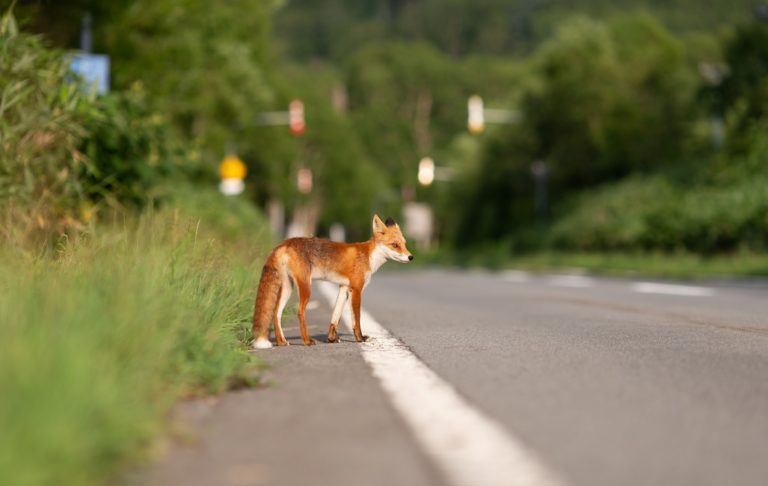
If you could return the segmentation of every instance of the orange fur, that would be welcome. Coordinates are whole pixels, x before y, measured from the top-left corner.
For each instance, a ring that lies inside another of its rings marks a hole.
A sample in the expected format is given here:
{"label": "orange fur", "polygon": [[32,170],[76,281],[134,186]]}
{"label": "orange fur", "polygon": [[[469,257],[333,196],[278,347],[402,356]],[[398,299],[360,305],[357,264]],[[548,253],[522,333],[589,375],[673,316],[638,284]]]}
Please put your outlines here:
{"label": "orange fur", "polygon": [[361,342],[368,338],[362,334],[360,326],[360,308],[362,293],[371,276],[385,260],[390,259],[405,262],[413,259],[398,225],[388,219],[386,224],[376,215],[373,220],[373,237],[366,242],[346,244],[317,238],[291,238],[278,245],[268,257],[263,269],[256,300],[253,319],[253,333],[256,347],[269,347],[269,322],[274,319],[277,345],[287,344],[283,336],[280,321],[281,308],[291,291],[292,286],[298,287],[299,299],[298,315],[302,342],[307,346],[315,343],[307,332],[305,310],[311,294],[311,283],[313,279],[329,280],[340,285],[340,291],[328,335],[328,342],[338,342],[337,327],[338,319],[346,297],[350,299],[354,317],[354,333],[356,341]]}

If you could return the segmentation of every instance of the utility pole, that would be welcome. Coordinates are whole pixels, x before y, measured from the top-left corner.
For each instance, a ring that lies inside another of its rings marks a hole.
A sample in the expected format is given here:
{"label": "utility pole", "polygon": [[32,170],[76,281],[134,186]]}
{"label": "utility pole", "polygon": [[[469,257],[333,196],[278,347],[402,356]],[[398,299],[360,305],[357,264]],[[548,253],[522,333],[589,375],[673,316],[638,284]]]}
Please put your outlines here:
{"label": "utility pole", "polygon": [[539,224],[543,226],[546,223],[549,203],[548,198],[548,182],[549,170],[545,161],[539,160],[531,164],[530,171],[535,183],[535,208]]}
{"label": "utility pole", "polygon": [[80,37],[80,50],[85,53],[91,53],[93,49],[92,42],[92,25],[93,19],[91,13],[87,13],[83,15],[82,22],[82,27]]}

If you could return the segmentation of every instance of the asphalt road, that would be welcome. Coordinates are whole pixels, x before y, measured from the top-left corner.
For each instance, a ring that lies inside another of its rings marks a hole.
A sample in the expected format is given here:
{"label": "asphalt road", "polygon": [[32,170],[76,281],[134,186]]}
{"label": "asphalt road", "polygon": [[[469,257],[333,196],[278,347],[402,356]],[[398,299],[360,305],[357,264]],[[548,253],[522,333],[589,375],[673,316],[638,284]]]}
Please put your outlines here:
{"label": "asphalt road", "polygon": [[[555,275],[500,274],[417,271],[377,273],[364,295],[363,307],[468,402],[536,453],[545,466],[569,485],[765,485],[768,478],[768,286],[749,284],[676,284]],[[448,480],[425,453],[360,356],[360,349],[346,332],[340,345],[296,346],[259,352],[271,366],[268,375],[274,386],[227,395],[201,418],[190,421],[199,436],[195,446],[177,448],[148,476],[161,484],[445,484]],[[316,340],[326,331],[330,310],[315,293],[319,306],[307,314]],[[296,322],[289,321],[286,330],[290,341],[299,344]]]}

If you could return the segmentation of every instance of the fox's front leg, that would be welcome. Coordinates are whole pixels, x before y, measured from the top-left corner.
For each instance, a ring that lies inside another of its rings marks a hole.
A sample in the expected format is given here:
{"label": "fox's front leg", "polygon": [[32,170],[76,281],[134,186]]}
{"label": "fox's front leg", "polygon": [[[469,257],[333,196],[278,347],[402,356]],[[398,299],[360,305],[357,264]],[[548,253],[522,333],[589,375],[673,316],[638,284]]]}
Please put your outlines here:
{"label": "fox's front leg", "polygon": [[362,334],[360,321],[361,311],[361,304],[362,288],[354,288],[350,287],[351,297],[351,301],[354,318],[354,325],[353,329],[356,342],[362,342],[366,341],[370,338]]}
{"label": "fox's front leg", "polygon": [[337,331],[337,327],[343,310],[343,308],[348,296],[349,288],[345,285],[341,285],[339,288],[339,293],[336,300],[332,315],[331,322],[328,333],[328,343],[335,343],[339,342]]}

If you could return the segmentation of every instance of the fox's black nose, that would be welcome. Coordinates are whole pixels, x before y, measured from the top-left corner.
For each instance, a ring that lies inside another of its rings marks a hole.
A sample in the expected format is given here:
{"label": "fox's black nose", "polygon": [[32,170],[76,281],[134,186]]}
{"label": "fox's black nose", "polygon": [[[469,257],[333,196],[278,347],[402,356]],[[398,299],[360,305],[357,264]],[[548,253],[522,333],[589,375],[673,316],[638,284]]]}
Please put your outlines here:
{"label": "fox's black nose", "polygon": [[408,259],[410,260],[408,261],[412,261],[414,259],[413,255],[409,255]]}

